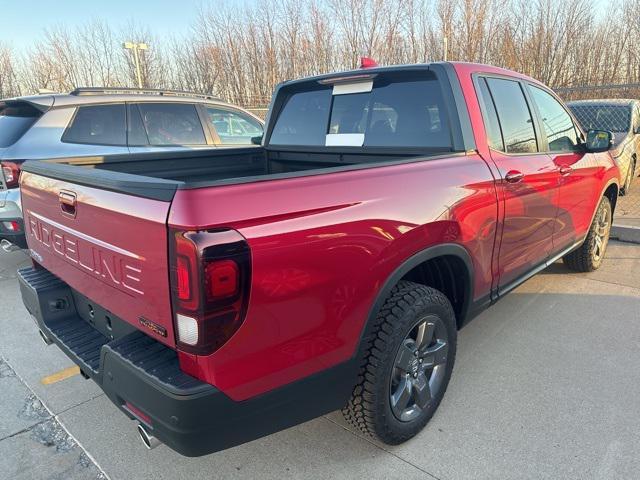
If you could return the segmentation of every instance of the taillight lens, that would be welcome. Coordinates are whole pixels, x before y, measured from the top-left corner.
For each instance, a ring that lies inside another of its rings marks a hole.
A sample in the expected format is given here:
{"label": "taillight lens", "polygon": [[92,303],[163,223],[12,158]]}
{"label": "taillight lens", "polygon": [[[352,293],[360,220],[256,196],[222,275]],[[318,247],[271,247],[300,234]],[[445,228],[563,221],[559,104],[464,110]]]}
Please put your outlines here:
{"label": "taillight lens", "polygon": [[182,301],[188,300],[191,296],[190,277],[190,272],[188,260],[181,256],[177,256],[177,291],[178,299]]}
{"label": "taillight lens", "polygon": [[180,350],[199,355],[208,355],[222,346],[238,329],[244,320],[250,288],[250,255],[247,241],[237,232],[232,230],[220,231],[183,231],[171,230],[171,249],[172,267],[171,271],[172,293],[176,338]]}
{"label": "taillight lens", "polygon": [[2,173],[4,177],[7,188],[13,188],[17,187],[19,183],[20,167],[19,163],[7,161],[2,161],[1,163]]}
{"label": "taillight lens", "polygon": [[214,301],[229,298],[238,295],[240,286],[240,274],[239,267],[235,260],[226,259],[228,260],[213,261],[206,264],[205,271],[206,297],[208,301]]}
{"label": "taillight lens", "polygon": [[8,231],[15,233],[21,232],[22,228],[20,222],[13,220],[11,221],[6,221],[2,222],[3,227]]}

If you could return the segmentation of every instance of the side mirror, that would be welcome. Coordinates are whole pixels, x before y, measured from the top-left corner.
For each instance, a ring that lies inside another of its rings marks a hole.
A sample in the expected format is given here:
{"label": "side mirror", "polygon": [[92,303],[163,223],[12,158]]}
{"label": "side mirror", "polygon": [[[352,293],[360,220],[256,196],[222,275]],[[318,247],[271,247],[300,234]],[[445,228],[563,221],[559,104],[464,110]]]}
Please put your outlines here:
{"label": "side mirror", "polygon": [[589,130],[587,134],[587,139],[585,145],[586,151],[592,153],[606,152],[610,149],[613,143],[613,136],[612,132],[604,130]]}
{"label": "side mirror", "polygon": [[633,133],[636,134],[640,134],[640,126],[638,126],[634,128]]}
{"label": "side mirror", "polygon": [[251,143],[255,145],[261,145],[263,137],[262,135],[259,136],[251,137]]}

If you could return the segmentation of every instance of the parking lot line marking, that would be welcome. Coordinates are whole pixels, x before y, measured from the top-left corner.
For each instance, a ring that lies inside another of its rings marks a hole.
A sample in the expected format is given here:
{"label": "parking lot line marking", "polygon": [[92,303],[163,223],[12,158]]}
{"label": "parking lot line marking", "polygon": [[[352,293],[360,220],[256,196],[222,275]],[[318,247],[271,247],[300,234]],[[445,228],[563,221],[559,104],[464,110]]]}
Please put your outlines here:
{"label": "parking lot line marking", "polygon": [[80,370],[78,366],[74,366],[67,368],[48,376],[42,378],[41,383],[45,385],[53,384],[66,379],[74,376],[80,374]]}

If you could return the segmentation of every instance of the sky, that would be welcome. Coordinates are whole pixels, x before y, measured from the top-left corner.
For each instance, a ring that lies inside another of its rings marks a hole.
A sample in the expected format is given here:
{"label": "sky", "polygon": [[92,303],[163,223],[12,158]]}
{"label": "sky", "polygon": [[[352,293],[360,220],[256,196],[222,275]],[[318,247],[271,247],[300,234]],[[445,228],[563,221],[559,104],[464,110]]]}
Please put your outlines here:
{"label": "sky", "polygon": [[[133,0],[0,0],[1,21],[0,34],[0,43],[6,43],[18,49],[24,49],[33,43],[35,34],[36,39],[41,38],[44,29],[58,25],[74,27],[96,18],[104,20],[116,31],[122,26],[127,25],[132,19],[142,26],[148,26],[150,31],[156,36],[187,34],[196,17],[201,5],[215,4],[216,0]],[[245,2],[238,0],[227,0],[224,3],[241,5]]]}
{"label": "sky", "polygon": [[[45,28],[63,25],[72,28],[97,18],[106,21],[113,30],[117,31],[134,20],[138,24],[148,28],[154,36],[180,36],[188,34],[201,6],[214,5],[218,2],[223,2],[228,5],[244,6],[257,0],[0,0],[1,23],[0,32],[0,42],[13,47],[20,51],[26,49],[42,36]],[[611,0],[594,0],[593,5],[607,5]]]}

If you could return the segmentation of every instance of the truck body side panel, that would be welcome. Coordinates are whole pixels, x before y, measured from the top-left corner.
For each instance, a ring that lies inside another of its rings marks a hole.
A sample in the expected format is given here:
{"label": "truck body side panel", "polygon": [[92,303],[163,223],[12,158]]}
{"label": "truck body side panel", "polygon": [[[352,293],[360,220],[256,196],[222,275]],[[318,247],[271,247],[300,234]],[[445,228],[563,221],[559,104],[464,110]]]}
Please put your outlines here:
{"label": "truck body side panel", "polygon": [[[491,268],[497,213],[497,202],[493,177],[485,162],[477,155],[462,155],[355,171],[221,187],[177,191],[169,219],[169,227],[185,229],[228,227],[238,230],[248,241],[251,249],[253,278],[247,318],[237,333],[218,351],[207,357],[198,357],[199,377],[207,379],[235,400],[242,400],[328,368],[353,357],[370,309],[380,288],[395,269],[415,253],[437,244],[458,243],[470,253],[475,271],[474,299],[489,296],[492,281]],[[210,208],[189,208],[193,205],[206,205]]]}

